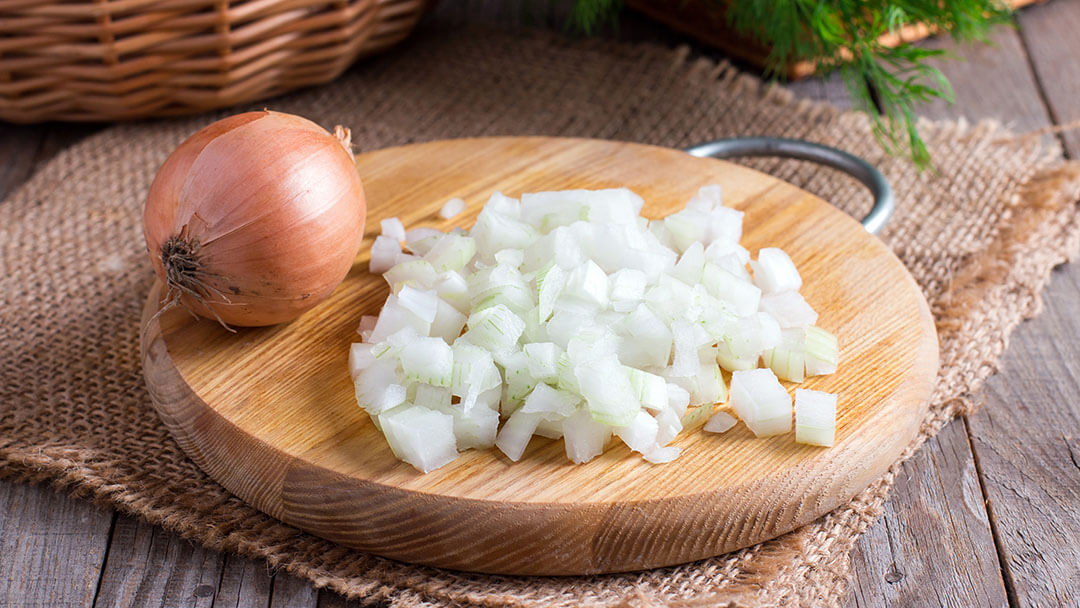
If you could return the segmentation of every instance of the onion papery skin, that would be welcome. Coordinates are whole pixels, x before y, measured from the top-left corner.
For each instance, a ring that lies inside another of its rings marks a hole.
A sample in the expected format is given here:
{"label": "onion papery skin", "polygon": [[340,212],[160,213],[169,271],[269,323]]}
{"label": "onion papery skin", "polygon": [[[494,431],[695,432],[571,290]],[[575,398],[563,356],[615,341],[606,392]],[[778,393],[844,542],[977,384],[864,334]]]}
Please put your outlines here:
{"label": "onion papery skin", "polygon": [[263,110],[235,115],[207,126],[182,143],[163,164],[150,188],[144,213],[144,236],[156,274],[167,285],[171,297],[196,314],[234,326],[262,326],[291,321],[323,300],[344,280],[358,253],[362,242],[366,210],[365,196],[348,143],[305,118]]}

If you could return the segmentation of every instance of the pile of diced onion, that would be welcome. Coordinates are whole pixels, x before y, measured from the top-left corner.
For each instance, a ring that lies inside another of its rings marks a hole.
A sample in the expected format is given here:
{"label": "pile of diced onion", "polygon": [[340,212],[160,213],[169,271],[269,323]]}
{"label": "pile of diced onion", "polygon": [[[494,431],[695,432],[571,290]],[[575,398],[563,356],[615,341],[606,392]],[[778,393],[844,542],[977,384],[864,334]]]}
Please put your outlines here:
{"label": "pile of diced onion", "polygon": [[[382,272],[392,290],[378,317],[363,317],[359,330],[364,342],[352,344],[349,361],[357,400],[386,438],[394,455],[426,473],[454,460],[462,450],[496,447],[516,462],[534,435],[563,440],[568,459],[584,464],[602,453],[613,435],[651,463],[670,462],[681,450],[670,444],[681,431],[709,417],[704,430],[723,433],[737,420],[714,405],[730,400],[730,407],[757,437],[791,431],[793,402],[779,379],[795,382],[837,370],[837,338],[815,325],[818,315],[799,293],[803,281],[789,256],[778,248],[761,248],[755,261],[740,244],[743,212],[722,206],[720,187],[703,187],[681,211],[657,221],[639,217],[643,199],[627,189],[526,193],[519,200],[494,193],[469,231],[420,228],[407,231],[396,217],[385,221],[372,249],[371,272]],[[796,442],[830,446],[834,440],[836,396],[798,388],[795,393]],[[455,198],[439,214],[449,219],[465,207]],[[730,392],[722,370],[732,371]]]}

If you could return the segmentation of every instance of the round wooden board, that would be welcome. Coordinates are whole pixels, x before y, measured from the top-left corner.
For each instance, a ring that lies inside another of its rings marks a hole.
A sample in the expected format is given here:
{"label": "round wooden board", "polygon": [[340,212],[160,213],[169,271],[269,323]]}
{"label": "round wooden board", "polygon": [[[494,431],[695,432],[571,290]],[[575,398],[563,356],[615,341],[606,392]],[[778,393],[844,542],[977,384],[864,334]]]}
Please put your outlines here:
{"label": "round wooden board", "polygon": [[[226,332],[216,323],[173,310],[152,319],[161,299],[160,284],[149,296],[144,316],[143,359],[147,383],[159,414],[183,448],[208,474],[248,503],[289,524],[347,546],[414,563],[481,572],[519,574],[590,574],[665,566],[713,556],[780,535],[829,512],[882,475],[916,434],[939,366],[936,335],[930,312],[916,284],[895,256],[851,218],[797,187],[740,166],[659,147],[592,140],[522,137],[441,141],[376,151],[356,158],[370,203],[365,247],[352,272],[331,298],[288,325]],[[367,251],[382,219],[398,215],[407,226],[468,227],[494,189],[511,196],[545,190],[627,186],[645,198],[644,214],[654,218],[678,210],[701,185],[722,183],[726,204],[746,211],[743,244],[753,252],[764,246],[780,246],[792,256],[805,279],[802,293],[820,314],[818,325],[837,333],[841,345],[839,373],[807,380],[803,387],[839,393],[837,442],[831,449],[795,444],[793,433],[757,440],[742,424],[719,436],[691,428],[676,439],[683,456],[668,465],[650,465],[618,443],[587,465],[574,466],[566,459],[562,442],[535,438],[517,464],[496,450],[466,451],[454,462],[425,476],[395,458],[365,413],[356,404],[347,368],[348,347],[362,314],[376,314],[389,291],[381,277],[367,273]],[[451,196],[465,199],[469,211],[450,222],[435,214]]]}

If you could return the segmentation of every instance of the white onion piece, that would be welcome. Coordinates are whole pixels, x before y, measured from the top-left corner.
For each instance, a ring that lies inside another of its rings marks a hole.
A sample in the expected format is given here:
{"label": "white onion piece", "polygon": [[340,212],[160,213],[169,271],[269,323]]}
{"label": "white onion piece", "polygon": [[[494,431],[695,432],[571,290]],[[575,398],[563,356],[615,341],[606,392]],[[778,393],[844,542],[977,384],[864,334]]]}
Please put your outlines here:
{"label": "white onion piece", "polygon": [[791,398],[770,369],[754,369],[733,372],[731,386],[731,405],[741,420],[759,437],[774,435],[789,432],[792,424],[792,403]]}
{"label": "white onion piece", "polygon": [[557,363],[563,352],[559,346],[551,342],[526,343],[523,348],[527,361],[529,372],[535,378],[546,381],[553,380],[557,377]]}
{"label": "white onion piece", "polygon": [[682,449],[674,446],[661,447],[655,446],[643,453],[643,458],[647,461],[653,464],[664,464],[675,460],[681,453]]}
{"label": "white onion piece", "polygon": [[400,261],[403,254],[401,250],[401,242],[391,237],[383,235],[378,235],[375,240],[371,250],[371,259],[369,263],[369,271],[372,273],[380,273],[384,272]]}
{"label": "white onion piece", "polygon": [[810,326],[805,329],[805,371],[807,376],[814,376],[836,373],[838,361],[838,342],[836,336],[827,331],[815,326]]}
{"label": "white onion piece", "polygon": [[464,200],[460,198],[451,198],[441,207],[438,214],[440,218],[449,220],[461,214],[466,209],[466,204]]}
{"label": "white onion piece", "polygon": [[676,411],[670,408],[665,408],[656,414],[656,419],[658,426],[658,430],[656,440],[658,445],[664,446],[673,440],[683,428],[680,416]]}
{"label": "white onion piece", "polygon": [[557,440],[563,437],[563,430],[564,419],[555,420],[541,419],[536,428],[535,434],[548,439]]}
{"label": "white onion piece", "polygon": [[658,425],[657,420],[645,411],[641,409],[628,425],[613,428],[615,434],[633,451],[643,453],[647,451],[657,443]]}
{"label": "white onion piece", "polygon": [[[533,434],[564,441],[568,459],[581,464],[599,455],[613,434],[648,462],[665,463],[681,452],[671,444],[680,433],[705,425],[710,432],[727,430],[734,421],[730,414],[713,412],[725,399],[753,432],[763,436],[791,431],[792,401],[776,377],[800,382],[806,375],[835,372],[839,349],[834,335],[814,326],[818,316],[797,291],[803,283],[790,257],[780,249],[763,248],[755,261],[741,245],[743,213],[723,206],[720,186],[705,186],[679,212],[653,222],[639,216],[644,201],[626,189],[529,193],[520,201],[495,192],[479,214],[472,230],[418,228],[407,231],[396,218],[386,219],[372,249],[372,269],[382,269],[391,291],[378,317],[366,317],[358,330],[364,341],[350,347],[349,364],[358,403],[367,410],[397,456],[426,472],[464,449],[499,447],[512,461],[521,458]],[[447,219],[461,210],[464,201],[452,200],[443,206]],[[721,370],[734,371],[730,389]],[[407,433],[402,421],[418,426]],[[760,360],[773,369],[756,369]]]}
{"label": "white onion piece", "polygon": [[816,323],[818,315],[800,293],[793,291],[784,291],[765,295],[761,298],[760,307],[763,312],[767,312],[774,317],[782,328],[802,328]]}
{"label": "white onion piece", "polygon": [[806,444],[829,447],[833,445],[835,440],[836,412],[837,395],[824,392],[805,389],[795,389],[795,412],[796,442]]}
{"label": "white onion piece", "polygon": [[760,287],[766,293],[775,293],[783,291],[796,291],[802,287],[802,280],[791,258],[783,250],[776,248],[764,248],[759,251],[758,260],[749,262],[753,270],[754,283]]}
{"label": "white onion piece", "polygon": [[490,401],[497,406],[498,402],[498,389],[481,394],[477,400],[478,407],[473,407],[467,414],[457,407],[449,406],[443,408],[444,413],[449,413],[454,419],[454,432],[459,450],[474,449],[484,449],[493,447],[496,442],[500,416],[496,409],[488,406],[486,395],[492,395]]}
{"label": "white onion piece", "polygon": [[458,454],[456,447],[452,416],[418,406],[412,406],[398,409],[380,416],[381,428],[395,456],[425,473],[432,471],[455,459]]}
{"label": "white onion piece", "polygon": [[795,382],[803,382],[805,378],[805,332],[801,329],[786,329],[781,331],[781,339],[780,344],[764,353],[762,357],[764,362],[779,378]]}
{"label": "white onion piece", "polygon": [[438,308],[439,299],[437,295],[434,291],[424,291],[416,289],[408,285],[404,285],[397,293],[399,304],[404,308],[429,324],[434,321]]}
{"label": "white onion piece", "polygon": [[358,375],[365,369],[375,362],[376,358],[372,352],[372,345],[363,343],[352,343],[350,346],[349,363],[350,374],[353,381],[355,382]]}
{"label": "white onion piece", "polygon": [[567,456],[572,462],[579,464],[590,461],[603,452],[604,446],[612,432],[611,426],[595,421],[586,408],[580,408],[575,414],[564,420],[563,427],[563,436]]}
{"label": "white onion piece", "polygon": [[406,241],[406,232],[404,226],[399,218],[395,217],[384,219],[380,222],[381,235],[394,239],[399,244]]}
{"label": "white onion piece", "polygon": [[524,400],[524,404],[519,411],[527,413],[540,414],[546,418],[561,419],[573,415],[581,401],[578,396],[566,391],[555,389],[543,382],[538,382]]}
{"label": "white onion piece", "polygon": [[509,459],[515,462],[519,460],[533,435],[542,415],[536,413],[529,413],[519,409],[510,417],[499,431],[495,444]]}
{"label": "white onion piece", "polygon": [[704,431],[714,433],[723,433],[734,427],[737,423],[737,419],[729,413],[721,411],[716,413],[708,420],[703,428]]}

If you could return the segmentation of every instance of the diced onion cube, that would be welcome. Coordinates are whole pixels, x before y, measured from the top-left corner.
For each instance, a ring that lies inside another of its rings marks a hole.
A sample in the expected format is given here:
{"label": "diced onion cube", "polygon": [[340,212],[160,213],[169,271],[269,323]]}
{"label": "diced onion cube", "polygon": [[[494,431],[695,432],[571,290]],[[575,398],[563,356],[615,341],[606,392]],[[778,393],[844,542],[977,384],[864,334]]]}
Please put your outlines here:
{"label": "diced onion cube", "polygon": [[420,337],[406,346],[401,350],[400,357],[403,373],[407,380],[426,383],[435,386],[448,387],[451,383],[453,371],[453,352],[450,346],[440,338]]}
{"label": "diced onion cube", "polygon": [[350,374],[354,382],[361,372],[375,362],[376,358],[372,352],[372,345],[367,343],[352,343],[350,346],[349,363]]}
{"label": "diced onion cube", "polygon": [[657,443],[658,425],[656,419],[643,410],[639,410],[631,422],[627,425],[614,428],[614,434],[620,438],[632,451],[644,453]]}
{"label": "diced onion cube", "polygon": [[619,312],[629,312],[634,310],[642,299],[644,295],[647,279],[644,273],[638,269],[628,268],[615,272],[611,277],[611,289],[610,298],[613,309]]}
{"label": "diced onion cube", "polygon": [[836,373],[838,360],[838,342],[836,336],[825,330],[815,326],[810,326],[805,329],[805,348],[806,352],[805,363],[806,376],[814,376]]}
{"label": "diced onion cube", "polygon": [[681,453],[682,449],[678,447],[672,446],[663,447],[655,446],[643,453],[643,458],[647,461],[653,464],[664,464],[675,460]]}
{"label": "diced onion cube", "polygon": [[583,396],[587,403],[589,412],[596,421],[612,426],[620,426],[629,424],[640,409],[640,403],[624,369],[615,358],[605,358],[576,365],[574,372]]}
{"label": "diced onion cube", "polygon": [[565,420],[563,426],[563,436],[567,457],[573,462],[577,464],[588,462],[603,452],[604,446],[611,434],[611,427],[595,421],[586,408],[580,408],[576,413]]}
{"label": "diced onion cube", "polygon": [[469,316],[466,324],[468,328],[468,336],[472,343],[496,353],[508,350],[515,345],[525,329],[525,324],[523,320],[514,314],[503,304],[498,305],[475,312]]}
{"label": "diced onion cube", "polygon": [[704,431],[714,433],[723,433],[734,427],[737,423],[737,419],[729,413],[721,411],[713,415],[708,421],[703,428]]}
{"label": "diced onion cube", "polygon": [[558,345],[550,342],[524,344],[523,350],[528,361],[528,368],[531,375],[535,378],[543,380],[551,380],[556,378],[558,373],[557,362],[563,351]]}
{"label": "diced onion cube", "polygon": [[441,272],[452,270],[457,271],[462,269],[472,259],[476,252],[477,246],[474,238],[452,234],[448,234],[441,237],[429,251],[424,255],[424,259],[430,263],[436,271]]}
{"label": "diced onion cube", "polygon": [[401,306],[414,314],[419,318],[429,324],[434,321],[438,307],[438,295],[433,291],[419,290],[405,284],[398,293],[398,301]]}
{"label": "diced onion cube", "polygon": [[369,271],[373,273],[380,273],[384,272],[400,261],[403,255],[400,242],[392,237],[382,235],[378,235],[372,245],[371,254],[371,258],[369,264]]}
{"label": "diced onion cube", "polygon": [[805,389],[796,389],[794,402],[796,435],[796,442],[806,444],[829,447],[833,445],[835,440],[836,412],[837,395],[824,392]]}
{"label": "diced onion cube", "polygon": [[525,399],[523,407],[518,411],[540,414],[547,418],[563,418],[573,415],[581,401],[579,397],[569,392],[552,388],[547,383],[539,382]]}
{"label": "diced onion cube", "polygon": [[805,332],[801,329],[786,329],[781,332],[781,343],[763,354],[764,363],[780,378],[794,382],[802,382],[805,378]]}
{"label": "diced onion cube", "polygon": [[770,314],[777,320],[781,328],[800,328],[812,325],[817,321],[818,315],[807,302],[802,295],[794,291],[786,291],[766,295],[761,298],[760,307],[762,311]]}
{"label": "diced onion cube", "polygon": [[381,220],[380,224],[381,234],[393,239],[399,243],[406,241],[406,231],[400,219],[396,217]]}
{"label": "diced onion cube", "polygon": [[792,420],[792,400],[771,369],[754,369],[733,372],[730,391],[731,397],[731,405],[739,417],[757,437],[761,437],[785,433],[791,430]]}
{"label": "diced onion cube", "polygon": [[443,219],[451,219],[464,212],[466,205],[465,201],[460,198],[451,198],[441,207],[438,215]]}
{"label": "diced onion cube", "polygon": [[381,428],[395,456],[425,473],[432,471],[455,459],[458,455],[456,447],[452,416],[418,406],[412,406],[393,410],[379,417]]}
{"label": "diced onion cube", "polygon": [[520,459],[532,436],[541,418],[541,414],[524,412],[523,410],[518,410],[509,418],[498,433],[495,445],[511,460],[516,462]]}
{"label": "diced onion cube", "polygon": [[750,262],[753,272],[754,283],[760,287],[766,294],[787,291],[796,291],[802,287],[802,280],[793,262],[786,252],[777,248],[764,248],[759,251],[758,260]]}

